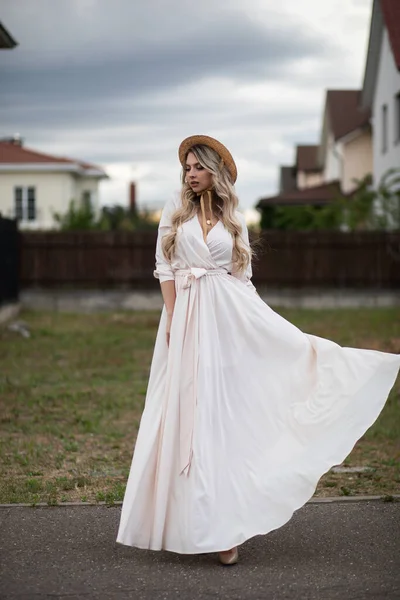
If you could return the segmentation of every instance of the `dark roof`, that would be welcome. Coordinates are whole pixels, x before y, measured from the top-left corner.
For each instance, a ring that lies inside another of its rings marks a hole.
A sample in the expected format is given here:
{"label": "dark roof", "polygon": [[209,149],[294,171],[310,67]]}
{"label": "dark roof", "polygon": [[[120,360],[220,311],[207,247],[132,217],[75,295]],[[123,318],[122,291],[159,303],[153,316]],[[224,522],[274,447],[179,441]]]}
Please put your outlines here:
{"label": "dark roof", "polygon": [[262,208],[268,206],[273,206],[308,205],[321,205],[328,204],[335,200],[341,193],[340,183],[338,179],[331,182],[317,186],[312,187],[299,190],[299,189],[293,191],[280,194],[276,196],[264,198],[260,199],[255,208]]}
{"label": "dark roof", "polygon": [[14,48],[17,44],[17,43],[2,24],[0,21],[0,47],[1,49],[5,49]]}
{"label": "dark roof", "polygon": [[293,191],[296,187],[296,179],[295,172],[296,168],[293,164],[292,166],[280,166],[280,176],[279,189],[280,193],[284,192]]}
{"label": "dark roof", "polygon": [[381,0],[381,8],[388,33],[391,46],[397,68],[400,70],[400,4],[399,0]]}
{"label": "dark roof", "polygon": [[84,169],[95,169],[99,171],[104,171],[101,167],[79,160],[49,155],[26,148],[17,143],[0,141],[0,164],[36,164],[40,163],[59,164],[65,164],[78,165]]}
{"label": "dark roof", "polygon": [[351,132],[364,127],[368,125],[370,120],[370,110],[365,108],[360,109],[361,97],[361,90],[327,90],[326,99],[326,106],[331,130],[336,141]]}
{"label": "dark roof", "polygon": [[318,153],[319,145],[297,145],[296,150],[296,166],[298,170],[303,171],[321,171],[320,167],[318,163]]}

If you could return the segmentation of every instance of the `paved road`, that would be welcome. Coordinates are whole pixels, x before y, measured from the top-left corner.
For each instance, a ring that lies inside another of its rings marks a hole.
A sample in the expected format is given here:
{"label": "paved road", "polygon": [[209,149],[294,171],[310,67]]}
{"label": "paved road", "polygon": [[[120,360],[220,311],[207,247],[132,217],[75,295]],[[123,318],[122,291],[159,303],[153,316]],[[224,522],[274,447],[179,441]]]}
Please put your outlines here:
{"label": "paved road", "polygon": [[174,553],[145,551],[120,545],[115,542],[121,507],[92,506],[74,507],[0,508],[0,543],[1,559],[0,600],[39,600],[53,598],[68,600],[150,600],[162,599],[206,600],[210,599],[249,600],[328,600],[342,598],[349,600],[400,600],[400,502],[369,501],[356,503],[308,504],[298,511],[286,525],[264,536],[256,536],[240,547],[240,563],[230,567],[219,566],[216,554],[196,555],[179,555]]}

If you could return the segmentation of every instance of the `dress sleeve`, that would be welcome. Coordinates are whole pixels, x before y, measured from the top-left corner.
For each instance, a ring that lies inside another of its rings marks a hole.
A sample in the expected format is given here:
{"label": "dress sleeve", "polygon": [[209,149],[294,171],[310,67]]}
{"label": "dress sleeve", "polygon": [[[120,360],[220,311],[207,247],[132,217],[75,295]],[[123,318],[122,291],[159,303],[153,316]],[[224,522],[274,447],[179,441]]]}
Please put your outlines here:
{"label": "dress sleeve", "polygon": [[173,271],[170,263],[164,256],[161,245],[163,237],[171,231],[171,218],[176,209],[177,208],[173,199],[167,201],[162,211],[159,224],[156,246],[155,259],[155,269],[153,272],[153,276],[158,279],[162,284],[162,282],[175,279]]}
{"label": "dress sleeve", "polygon": [[[256,293],[256,289],[251,280],[252,276],[252,270],[251,259],[245,271],[246,272],[232,272],[232,275],[241,281],[249,288]],[[248,230],[245,219],[243,214],[237,211],[237,215],[241,223],[242,227],[241,239],[246,247],[250,248],[250,246]]]}

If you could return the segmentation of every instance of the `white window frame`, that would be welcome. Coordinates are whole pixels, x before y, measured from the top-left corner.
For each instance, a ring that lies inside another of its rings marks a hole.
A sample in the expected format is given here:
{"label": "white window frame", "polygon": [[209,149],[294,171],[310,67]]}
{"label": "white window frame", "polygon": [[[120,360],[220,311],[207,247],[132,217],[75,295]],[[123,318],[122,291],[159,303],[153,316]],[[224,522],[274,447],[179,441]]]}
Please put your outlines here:
{"label": "white window frame", "polygon": [[[17,209],[16,205],[17,197],[17,190],[22,190],[22,216],[20,219],[21,222],[35,222],[37,219],[37,211],[36,186],[20,186],[16,185],[18,186],[14,186],[14,205],[13,203],[14,216],[16,219],[17,215]],[[33,190],[34,212],[34,218],[29,218],[28,203],[29,190]]]}

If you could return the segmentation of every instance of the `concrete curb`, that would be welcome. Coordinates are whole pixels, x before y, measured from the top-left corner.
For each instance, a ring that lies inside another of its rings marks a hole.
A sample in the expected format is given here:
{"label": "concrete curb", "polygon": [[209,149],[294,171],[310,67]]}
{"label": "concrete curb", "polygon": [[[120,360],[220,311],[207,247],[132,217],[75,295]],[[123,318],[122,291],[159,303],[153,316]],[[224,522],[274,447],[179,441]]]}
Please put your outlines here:
{"label": "concrete curb", "polygon": [[[20,291],[20,300],[22,309],[37,310],[47,310],[64,312],[92,313],[112,310],[134,311],[161,310],[163,306],[163,300],[160,290],[106,289],[61,289],[27,288]],[[355,308],[364,307],[371,308],[400,306],[400,294],[398,290],[361,289],[313,288],[290,288],[259,285],[257,289],[260,296],[268,305],[283,308],[308,308],[313,309],[330,308]]]}
{"label": "concrete curb", "polygon": [[[305,504],[334,503],[344,503],[373,501],[392,502],[400,502],[400,495],[394,494],[387,494],[380,496],[343,496],[319,498],[312,498]],[[64,506],[73,507],[102,506],[122,506],[122,501],[118,501],[110,503],[103,501],[97,502],[64,502],[50,506],[48,503],[38,503],[34,504],[26,503],[22,503],[0,504],[0,509],[9,508],[21,508],[25,507],[34,508],[38,507],[55,508],[66,507]]]}

